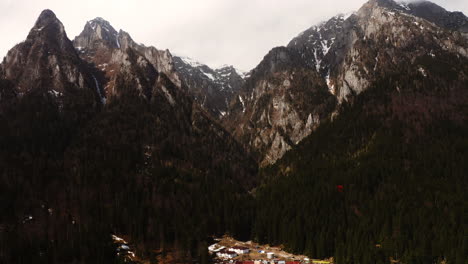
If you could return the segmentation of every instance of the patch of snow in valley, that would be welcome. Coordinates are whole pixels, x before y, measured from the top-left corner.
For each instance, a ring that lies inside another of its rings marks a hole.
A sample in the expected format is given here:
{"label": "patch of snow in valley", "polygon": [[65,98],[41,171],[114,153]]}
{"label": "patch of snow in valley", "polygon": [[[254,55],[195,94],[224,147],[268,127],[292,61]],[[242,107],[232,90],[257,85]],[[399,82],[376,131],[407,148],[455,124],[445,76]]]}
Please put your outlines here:
{"label": "patch of snow in valley", "polygon": [[239,99],[242,105],[243,109],[243,114],[245,111],[245,104],[243,99],[239,94]]}
{"label": "patch of snow in valley", "polygon": [[328,40],[325,40],[321,42],[322,46],[322,50],[324,57],[327,54],[330,49],[331,45],[331,43],[329,46]]}
{"label": "patch of snow in valley", "polygon": [[55,90],[51,90],[50,92],[49,90],[49,94],[54,95],[52,96],[58,97],[62,95],[63,94]]}
{"label": "patch of snow in valley", "polygon": [[326,77],[326,83],[331,94],[332,93],[333,95],[334,91],[334,85],[331,84],[330,75],[330,73],[328,73]]}
{"label": "patch of snow in valley", "polygon": [[318,57],[318,54],[316,49],[314,49],[314,54],[316,65],[315,64],[317,72],[319,72],[321,63],[321,61]]}
{"label": "patch of snow in valley", "polygon": [[169,92],[165,86],[161,86],[161,88],[169,102],[173,107],[175,105],[175,101],[172,96]]}
{"label": "patch of snow in valley", "polygon": [[207,73],[203,71],[201,71],[202,73],[213,81],[217,80],[216,79],[213,75],[214,74]]}
{"label": "patch of snow in valley", "polygon": [[23,220],[22,223],[24,224],[33,220],[33,216],[32,215],[28,215],[30,216],[26,216]]}
{"label": "patch of snow in valley", "polygon": [[423,67],[419,67],[418,71],[425,77],[427,77],[427,74],[424,68]]}

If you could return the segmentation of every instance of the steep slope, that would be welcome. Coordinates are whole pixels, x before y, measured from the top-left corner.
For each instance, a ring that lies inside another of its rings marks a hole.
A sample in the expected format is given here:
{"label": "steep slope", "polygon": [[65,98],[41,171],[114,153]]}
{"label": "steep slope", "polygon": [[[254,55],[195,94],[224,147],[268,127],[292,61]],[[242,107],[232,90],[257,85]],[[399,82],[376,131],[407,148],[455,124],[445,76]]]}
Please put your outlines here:
{"label": "steep slope", "polygon": [[213,69],[206,65],[185,57],[176,57],[174,59],[174,64],[182,80],[186,85],[191,95],[205,110],[218,119],[222,119],[228,112],[229,103],[232,99],[239,91],[241,87],[245,82],[243,78],[244,74],[236,69],[232,66],[224,66],[217,69]]}
{"label": "steep slope", "polygon": [[58,96],[77,90],[94,90],[97,96],[98,92],[93,80],[85,63],[80,60],[71,42],[67,37],[65,30],[62,24],[51,10],[46,10],[41,13],[34,26],[29,33],[25,41],[17,45],[8,52],[1,65],[0,78],[10,80],[15,87],[16,94],[21,95],[27,94],[33,92],[47,91],[53,95]]}
{"label": "steep slope", "polygon": [[427,1],[416,1],[405,4],[400,4],[408,13],[418,17],[423,18],[441,27],[446,28],[452,30],[456,30],[464,33],[468,33],[468,18],[461,12],[452,12],[448,11],[441,7],[431,2]]}
{"label": "steep slope", "polygon": [[303,62],[299,54],[286,48],[274,48],[251,73],[251,77],[247,81],[240,94],[233,101],[229,118],[225,124],[239,140],[251,148],[255,154],[261,166],[273,163],[292,147],[308,135],[319,125],[322,120],[328,118],[335,107],[335,100],[328,90],[325,83],[315,71]]}
{"label": "steep slope", "polygon": [[[368,86],[376,70],[385,63],[378,63],[380,54],[391,54],[394,65],[398,63],[399,57],[394,55],[395,49],[407,54],[405,58],[400,60],[407,60],[409,55],[415,55],[416,53],[407,52],[409,46],[420,47],[416,50],[429,53],[435,47],[457,52],[466,57],[466,41],[459,35],[464,33],[464,28],[468,18],[459,12],[450,12],[432,3],[424,1],[407,4],[400,4],[390,0],[376,0],[367,2],[358,12],[346,17],[338,16],[326,22],[308,29],[289,43],[288,47],[297,50],[308,64],[315,65],[317,70],[325,78],[330,89],[342,103],[351,93],[358,94]],[[355,60],[370,56],[370,54],[375,55],[374,64],[369,59],[366,66]],[[388,47],[394,51],[381,50]],[[451,30],[461,30],[455,31],[452,37]],[[426,44],[419,38],[425,38]]]}
{"label": "steep slope", "polygon": [[75,38],[74,43],[82,58],[95,67],[94,76],[100,87],[103,87],[105,97],[118,96],[119,92],[116,89],[116,83],[118,79],[127,79],[138,84],[138,89],[143,96],[148,96],[157,77],[158,73],[163,73],[170,78],[172,82],[180,86],[182,86],[173,66],[172,57],[169,51],[160,51],[153,47],[148,47],[135,43],[128,33],[121,30],[118,32],[111,26],[109,22],[101,18],[97,18],[87,22],[81,34]]}
{"label": "steep slope", "polygon": [[[77,49],[81,51],[81,56],[98,69],[97,74],[105,83],[106,96],[115,101],[115,104],[126,103],[126,97],[138,96],[151,105],[155,105],[152,114],[161,120],[157,122],[162,126],[161,132],[165,131],[163,135],[173,137],[171,144],[196,144],[189,148],[195,150],[205,148],[210,149],[211,158],[202,152],[197,156],[190,152],[184,153],[185,157],[179,157],[181,162],[188,161],[180,167],[196,167],[206,163],[199,157],[203,157],[215,167],[215,163],[219,162],[223,163],[229,160],[233,161],[239,158],[243,159],[241,163],[231,162],[233,168],[244,170],[240,165],[245,161],[250,162],[248,155],[244,156],[244,151],[231,137],[221,126],[217,124],[202,110],[204,106],[191,99],[193,94],[190,89],[178,79],[180,74],[173,66],[173,57],[168,51],[162,52],[153,47],[147,47],[135,43],[127,32],[121,31],[117,34],[108,21],[98,18],[87,23],[82,33],[74,41]],[[252,186],[254,179],[239,171],[234,173],[247,186]],[[220,69],[216,75],[219,83],[228,81],[232,78],[227,74],[226,69]],[[232,147],[233,153],[217,143],[224,142],[227,149]],[[164,136],[156,143],[166,142]],[[247,164],[248,170],[252,168],[251,164]],[[197,160],[199,164],[194,164],[193,159]],[[231,83],[243,81],[237,79]],[[170,135],[179,133],[179,136]],[[209,139],[210,143],[204,141]],[[183,138],[188,138],[186,142]]]}
{"label": "steep slope", "polygon": [[[339,65],[340,69],[332,69],[330,73],[330,85],[335,85],[334,91],[340,102],[367,89],[381,74],[385,75],[389,68],[399,67],[403,64],[410,63],[413,71],[418,71],[424,76],[430,78],[438,78],[437,74],[433,76],[425,74],[426,69],[421,65],[416,64],[418,58],[428,56],[435,58],[447,52],[454,53],[460,56],[468,57],[468,44],[459,31],[452,32],[439,27],[423,19],[400,12],[396,9],[382,6],[381,1],[370,1],[356,13],[355,27],[346,41],[352,45]],[[384,1],[389,2],[394,3],[393,1]]]}
{"label": "steep slope", "polygon": [[[121,30],[117,32],[110,23],[102,18],[97,18],[87,22],[82,32],[74,39],[74,44],[83,59],[96,66],[94,75],[98,83],[103,88],[105,95],[111,97],[120,93],[115,88],[118,76],[123,74],[137,82],[142,95],[151,88],[146,83],[155,81],[155,72],[163,73],[170,78],[172,82],[183,89],[187,89],[189,95],[206,111],[213,117],[221,120],[227,112],[229,102],[245,81],[238,71],[231,66],[227,66],[216,69],[212,69],[205,65],[191,61],[187,58],[173,57],[168,50],[163,51],[136,43],[127,32]],[[128,63],[129,60],[139,61],[137,63]],[[142,75],[134,74],[141,71]],[[132,54],[128,54],[130,48]]]}
{"label": "steep slope", "polygon": [[[429,68],[426,64],[448,53],[463,57],[467,56],[468,43],[462,32],[453,29],[462,29],[466,17],[459,13],[452,13],[432,4],[415,3],[411,5],[399,4],[390,0],[371,0],[355,13],[348,15],[339,15],[305,31],[291,41],[286,48],[274,49],[252,73],[252,77],[247,81],[240,95],[232,101],[230,114],[224,123],[242,143],[253,150],[262,166],[273,163],[296,144],[311,133],[322,121],[331,118],[343,102],[351,101],[378,81],[382,76],[386,76],[403,65],[410,65],[409,69],[434,82],[440,79],[440,69]],[[310,76],[307,83],[297,83],[297,89],[292,89],[296,95],[290,100],[280,97],[290,82],[291,74],[297,68],[303,69],[303,75]],[[450,23],[444,23],[432,14],[437,9]],[[321,95],[315,94],[319,101],[313,101],[310,96],[304,95],[319,90]],[[258,95],[269,89],[269,99]],[[266,80],[277,77],[277,85],[273,85]],[[274,114],[271,109],[274,109],[279,106],[282,114]],[[396,85],[395,89],[402,88]]]}
{"label": "steep slope", "polygon": [[[81,60],[52,11],[44,11],[32,31],[40,30],[46,32],[48,42],[40,35],[30,35],[25,43],[13,48],[1,69],[7,78],[0,80],[0,195],[2,212],[8,212],[0,217],[0,245],[1,259],[11,263],[43,262],[48,263],[103,263],[115,261],[115,249],[112,244],[111,234],[122,234],[129,237],[139,245],[136,254],[153,257],[154,251],[173,252],[182,263],[191,262],[207,250],[199,246],[210,236],[228,231],[243,236],[250,234],[243,218],[246,213],[243,201],[251,199],[248,192],[256,183],[257,164],[233,138],[192,100],[185,89],[173,81],[172,71],[163,70],[170,62],[158,60],[165,56],[155,49],[135,44],[125,32],[116,33],[102,18],[89,23],[74,43],[80,47]],[[13,55],[21,58],[29,45],[45,51],[44,56],[59,57],[57,67],[67,67],[84,76],[84,84],[91,83],[91,88],[50,74],[49,67],[41,60],[20,60],[24,73],[39,71],[31,82],[22,75],[11,75],[17,67]],[[63,101],[56,100],[55,94],[48,91],[64,92]],[[68,96],[68,82],[75,85]],[[16,97],[16,91],[25,92],[22,96]],[[37,95],[33,90],[47,91]],[[38,82],[43,79],[50,82]]]}
{"label": "steep slope", "polygon": [[446,53],[436,59],[416,59],[438,77],[430,79],[413,70],[413,65],[408,64],[392,69],[354,99],[352,103],[344,102],[338,116],[331,122],[325,122],[313,133],[271,167],[265,169],[260,173],[265,182],[257,192],[258,204],[262,205],[257,214],[254,234],[260,241],[284,245],[291,250],[317,258],[334,257],[336,263],[444,263],[464,263],[467,257],[465,247],[466,240],[463,231],[466,194],[467,146],[468,59],[453,53]]}
{"label": "steep slope", "polygon": [[[343,22],[343,28],[350,28],[349,32],[336,38],[326,58],[341,58],[330,66],[330,82],[340,103],[335,119],[326,121],[275,164],[261,171],[261,178],[266,180],[257,193],[257,203],[262,205],[256,216],[255,237],[266,243],[281,244],[293,251],[320,258],[333,256],[336,263],[464,263],[467,257],[465,247],[466,239],[463,233],[463,215],[466,207],[461,201],[466,200],[467,141],[468,59],[466,52],[467,42],[461,32],[443,28],[424,19],[408,14],[403,6],[391,1],[380,0],[367,2],[359,11]],[[322,76],[328,75],[328,71],[323,71],[327,65],[322,63]]]}
{"label": "steep slope", "polygon": [[[323,22],[316,26],[311,27],[292,40],[290,42],[286,47],[297,50],[308,65],[315,68],[320,73],[328,71],[329,60],[325,59],[330,52],[330,50],[336,41],[350,29],[349,23],[345,24],[345,22],[352,14],[347,15],[338,15],[325,22]],[[334,49],[331,53],[335,52]]]}

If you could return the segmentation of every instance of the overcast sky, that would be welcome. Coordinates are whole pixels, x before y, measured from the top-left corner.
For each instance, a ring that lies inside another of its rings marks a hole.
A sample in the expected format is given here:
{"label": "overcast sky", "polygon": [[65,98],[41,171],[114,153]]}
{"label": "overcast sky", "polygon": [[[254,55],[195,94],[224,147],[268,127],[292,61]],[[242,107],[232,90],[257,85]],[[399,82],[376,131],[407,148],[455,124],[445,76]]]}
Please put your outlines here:
{"label": "overcast sky", "polygon": [[[41,11],[48,8],[54,11],[65,27],[69,38],[72,39],[82,31],[86,21],[99,16],[109,21],[117,30],[122,29],[130,33],[135,41],[161,49],[168,49],[174,54],[188,56],[214,67],[224,64],[230,64],[244,70],[249,70],[257,65],[266,53],[273,47],[285,45],[300,32],[315,24],[339,13],[346,13],[357,10],[367,0],[72,0],[0,0],[0,58],[4,56],[11,47],[25,39],[28,33]],[[433,0],[450,11],[458,10],[468,14],[468,0]]]}

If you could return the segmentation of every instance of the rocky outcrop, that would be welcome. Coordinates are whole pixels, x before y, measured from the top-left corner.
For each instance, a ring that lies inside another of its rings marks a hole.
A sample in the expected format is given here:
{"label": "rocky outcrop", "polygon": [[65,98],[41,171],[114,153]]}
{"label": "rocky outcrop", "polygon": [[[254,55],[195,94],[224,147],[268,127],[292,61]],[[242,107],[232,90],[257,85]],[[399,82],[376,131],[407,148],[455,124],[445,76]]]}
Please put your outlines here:
{"label": "rocky outcrop", "polygon": [[174,61],[175,67],[192,98],[201,105],[203,109],[204,109],[214,117],[218,119],[222,119],[228,114],[229,108],[229,104],[233,97],[237,94],[244,83],[244,74],[232,66],[225,65],[217,69],[213,69],[206,65],[189,58],[175,56]]}
{"label": "rocky outcrop", "polygon": [[[164,51],[136,43],[127,32],[121,30],[117,32],[108,22],[100,17],[87,22],[83,31],[74,41],[75,47],[80,53],[81,58],[87,61],[94,70],[93,74],[103,90],[110,109],[118,105],[131,108],[141,108],[142,114],[150,115],[154,123],[147,126],[155,127],[148,138],[147,148],[154,150],[154,154],[162,164],[172,164],[179,168],[193,169],[194,167],[208,169],[217,167],[230,168],[229,174],[236,175],[248,187],[256,180],[251,177],[256,165],[240,144],[222,127],[211,119],[218,116],[220,112],[208,114],[211,109],[197,100],[202,92],[205,97],[220,99],[221,104],[244,82],[232,67],[212,70],[206,66],[198,68],[188,65],[180,65],[180,58],[172,56],[168,50]],[[205,71],[203,82],[198,82],[188,76],[196,71]],[[160,152],[171,148],[170,156]],[[213,85],[213,93],[207,92],[208,85]],[[226,91],[217,93],[217,89]],[[210,83],[203,83],[208,78]],[[248,166],[243,167],[242,162]],[[182,145],[185,150],[181,151]]]}
{"label": "rocky outcrop", "polygon": [[247,145],[256,155],[261,166],[265,166],[275,162],[316,128],[322,120],[328,118],[335,107],[335,100],[328,90],[324,80],[320,78],[317,72],[306,63],[302,61],[300,56],[296,51],[281,47],[273,49],[253,71],[241,93],[233,100],[230,112],[226,125],[240,141]]}
{"label": "rocky outcrop", "polygon": [[419,17],[431,22],[439,26],[450,30],[459,31],[463,33],[468,33],[468,18],[461,12],[452,12],[448,11],[441,7],[431,2],[427,1],[417,1],[406,4],[400,4],[407,12],[417,17]]}
{"label": "rocky outcrop", "polygon": [[8,52],[1,65],[2,78],[11,81],[14,85],[18,95],[22,95],[37,90],[44,90],[56,96],[62,95],[68,91],[75,89],[91,89],[95,90],[95,85],[86,65],[82,62],[74,48],[72,43],[68,38],[63,25],[57,18],[53,12],[49,10],[44,10],[40,15],[35,24],[29,33],[26,40],[17,45]]}
{"label": "rocky outcrop", "polygon": [[[352,103],[357,96],[375,86],[385,77],[390,76],[403,67],[409,71],[408,76],[415,73],[429,80],[436,86],[445,86],[440,80],[440,72],[437,65],[440,57],[449,56],[466,57],[468,44],[464,35],[465,15],[455,12],[449,12],[434,4],[423,2],[408,4],[397,3],[391,0],[370,0],[355,13],[336,16],[305,31],[291,41],[286,48],[274,48],[253,72],[238,96],[233,99],[230,114],[225,122],[237,138],[256,153],[261,166],[273,163],[284,155],[284,153],[313,131],[317,124],[339,113],[342,104]],[[310,103],[310,98],[321,97],[321,102]],[[298,98],[309,98],[306,102]],[[404,75],[395,78],[405,79]],[[299,79],[307,82],[295,82]],[[307,97],[308,92],[314,95]],[[397,91],[401,85],[396,85]]]}
{"label": "rocky outcrop", "polygon": [[147,47],[141,44],[137,44],[128,33],[122,30],[118,32],[112,27],[110,23],[102,18],[97,18],[87,22],[81,34],[75,38],[74,43],[75,47],[79,52],[82,59],[95,66],[94,73],[95,78],[100,87],[103,87],[103,96],[107,98],[118,94],[116,86],[117,80],[127,82],[134,81],[137,85],[137,89],[142,96],[148,97],[158,73],[163,73],[170,78],[172,82],[181,88],[181,82],[173,65],[172,56],[168,50],[162,51],[152,47]]}
{"label": "rocky outcrop", "polygon": [[[388,69],[404,63],[414,63],[415,59],[429,54],[433,59],[447,51],[457,53],[465,57],[468,44],[459,32],[452,33],[422,18],[408,14],[406,9],[392,1],[381,1],[369,1],[357,12],[353,22],[354,26],[348,39],[348,50],[337,70],[331,72],[330,83],[335,84],[334,92],[340,102],[346,100],[351,96],[356,95],[364,91],[379,77],[386,74]],[[413,67],[419,68],[418,64]]]}

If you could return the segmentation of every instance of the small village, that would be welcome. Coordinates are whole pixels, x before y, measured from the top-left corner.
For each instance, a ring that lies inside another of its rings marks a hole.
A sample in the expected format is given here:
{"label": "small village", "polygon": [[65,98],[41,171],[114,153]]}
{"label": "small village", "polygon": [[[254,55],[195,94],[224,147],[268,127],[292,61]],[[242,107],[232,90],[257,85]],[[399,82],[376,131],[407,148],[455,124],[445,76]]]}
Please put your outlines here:
{"label": "small village", "polygon": [[215,263],[220,264],[333,264],[333,259],[320,260],[316,259],[311,259],[303,255],[296,255],[289,253],[278,247],[273,247],[266,245],[261,245],[251,241],[245,242],[238,241],[230,237],[225,236],[225,237],[219,239],[215,239],[216,242],[208,247],[209,252],[215,260]]}

